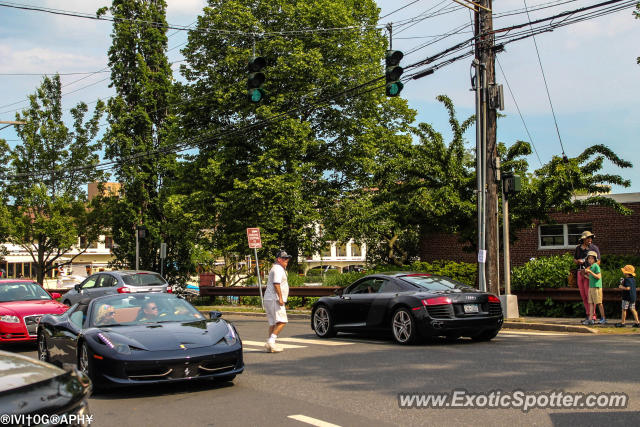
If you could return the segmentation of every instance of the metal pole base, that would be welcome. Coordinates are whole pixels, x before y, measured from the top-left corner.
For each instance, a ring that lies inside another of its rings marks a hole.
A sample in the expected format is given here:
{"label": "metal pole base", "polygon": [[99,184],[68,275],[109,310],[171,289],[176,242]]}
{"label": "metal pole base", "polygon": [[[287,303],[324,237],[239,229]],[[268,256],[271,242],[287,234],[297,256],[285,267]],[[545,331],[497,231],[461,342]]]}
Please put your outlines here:
{"label": "metal pole base", "polygon": [[518,319],[519,317],[519,313],[517,297],[518,296],[511,294],[507,295],[501,295],[499,296],[505,320]]}

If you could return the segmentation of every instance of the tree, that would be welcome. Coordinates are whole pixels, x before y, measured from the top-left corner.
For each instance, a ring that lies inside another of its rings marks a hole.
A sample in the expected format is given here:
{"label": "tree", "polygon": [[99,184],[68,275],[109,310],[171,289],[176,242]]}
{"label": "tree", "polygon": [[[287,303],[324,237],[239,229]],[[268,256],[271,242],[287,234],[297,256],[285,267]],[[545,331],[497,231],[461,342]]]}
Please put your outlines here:
{"label": "tree", "polygon": [[452,134],[452,140],[446,144],[442,135],[429,124],[421,123],[413,131],[419,140],[386,146],[382,155],[375,159],[375,172],[359,183],[359,188],[348,197],[343,198],[334,208],[331,220],[328,224],[341,241],[350,237],[367,242],[369,262],[402,265],[419,257],[420,237],[434,232],[451,233],[460,232],[475,213],[473,157],[465,147],[464,133],[473,122],[473,116],[460,123],[456,117],[454,106],[448,97],[441,95],[436,98],[447,108]]}
{"label": "tree", "polygon": [[[401,98],[385,98],[382,63],[387,40],[377,28],[378,10],[374,1],[335,0],[291,1],[210,0],[183,51],[187,63],[180,68],[187,82],[181,88],[186,102],[182,111],[182,127],[199,151],[193,158],[194,172],[189,183],[193,212],[199,213],[201,227],[211,231],[198,242],[208,250],[222,254],[248,254],[245,228],[261,227],[265,257],[272,259],[276,249],[284,249],[293,254],[311,254],[326,244],[316,230],[324,223],[327,210],[340,195],[355,188],[355,183],[374,173],[377,159],[383,157],[387,148],[411,141],[407,131],[415,114]],[[247,100],[247,65],[255,51],[255,55],[266,57],[265,101],[256,105]],[[346,91],[361,85],[362,89]],[[324,30],[339,27],[343,30]]]}
{"label": "tree", "polygon": [[112,83],[117,95],[108,101],[108,119],[110,126],[104,137],[106,157],[117,162],[115,174],[122,187],[121,194],[110,201],[111,224],[114,241],[118,246],[114,251],[117,266],[135,266],[135,230],[138,225],[144,225],[148,231],[148,237],[140,241],[140,268],[160,271],[159,247],[161,242],[167,242],[169,263],[163,268],[171,283],[184,283],[192,268],[190,261],[190,225],[186,223],[183,209],[184,197],[174,194],[178,169],[175,151],[175,117],[171,112],[173,80],[170,65],[167,59],[166,1],[114,0],[110,8],[99,9],[98,16],[109,10],[115,18],[112,33],[112,45],[108,52]]}
{"label": "tree", "polygon": [[[448,112],[452,138],[447,144],[442,135],[427,123],[420,123],[414,131],[419,140],[412,144],[396,145],[384,156],[376,159],[377,167],[370,180],[359,181],[360,188],[338,201],[326,225],[336,239],[346,240],[350,237],[367,242],[368,254],[371,262],[403,265],[419,256],[419,241],[428,241],[431,234],[457,234],[470,250],[477,251],[476,188],[475,153],[465,147],[464,134],[476,119],[473,115],[461,123],[457,118],[453,104],[447,96],[437,96]],[[550,221],[549,213],[555,210],[566,212],[584,209],[591,205],[609,206],[623,214],[629,214],[628,210],[614,200],[598,195],[609,191],[612,184],[628,187],[630,182],[618,175],[600,173],[606,159],[621,168],[631,167],[630,163],[621,159],[604,145],[593,145],[574,158],[554,157],[540,169],[530,172],[526,157],[532,153],[530,143],[518,141],[509,147],[502,143],[498,147],[503,172],[512,172],[523,176],[523,190],[510,198],[511,239],[514,239],[517,231],[539,221]],[[593,195],[583,200],[576,200],[573,196],[581,193]]]}
{"label": "tree", "polygon": [[[88,203],[85,189],[89,182],[102,179],[103,173],[94,167],[99,161],[98,152],[101,144],[94,142],[99,129],[98,123],[104,111],[103,101],[98,101],[92,116],[86,122],[84,118],[89,109],[84,102],[69,110],[74,121],[71,129],[63,123],[60,77],[56,75],[52,78],[45,77],[35,94],[29,96],[30,107],[15,116],[17,121],[26,121],[15,130],[22,141],[12,150],[4,142],[2,148],[2,163],[6,165],[3,184],[5,198],[1,213],[3,218],[0,233],[5,234],[7,242],[20,246],[30,254],[35,264],[38,283],[42,284],[46,274],[56,268],[56,264],[68,264],[85,251],[90,243],[96,241],[104,226],[98,203]],[[78,238],[83,244],[78,253],[69,258],[69,252],[78,245]]]}

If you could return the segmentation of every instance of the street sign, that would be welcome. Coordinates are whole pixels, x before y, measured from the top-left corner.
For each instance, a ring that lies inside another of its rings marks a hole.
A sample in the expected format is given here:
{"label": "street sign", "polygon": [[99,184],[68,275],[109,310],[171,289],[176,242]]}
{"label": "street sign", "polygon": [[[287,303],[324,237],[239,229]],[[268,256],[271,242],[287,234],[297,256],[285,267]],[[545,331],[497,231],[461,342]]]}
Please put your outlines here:
{"label": "street sign", "polygon": [[163,242],[160,247],[160,257],[161,259],[165,259],[167,256],[167,244]]}
{"label": "street sign", "polygon": [[258,228],[247,228],[247,233],[249,248],[257,249],[258,248],[262,248],[261,242],[260,229]]}

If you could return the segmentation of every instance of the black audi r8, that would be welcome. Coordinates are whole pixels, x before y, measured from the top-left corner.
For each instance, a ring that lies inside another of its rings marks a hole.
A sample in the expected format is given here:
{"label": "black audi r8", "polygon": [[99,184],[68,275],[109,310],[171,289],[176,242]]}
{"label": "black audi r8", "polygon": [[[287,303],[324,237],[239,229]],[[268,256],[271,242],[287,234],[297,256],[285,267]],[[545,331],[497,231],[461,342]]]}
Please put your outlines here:
{"label": "black audi r8", "polygon": [[117,385],[160,383],[198,379],[215,379],[223,381],[231,381],[244,370],[241,340],[234,326],[220,317],[219,313],[212,311],[210,319],[206,319],[198,310],[186,301],[175,295],[162,293],[140,293],[136,294],[118,294],[80,301],[63,314],[43,316],[37,328],[38,359],[60,365],[67,363],[75,364],[91,378],[95,388]]}
{"label": "black audi r8", "polygon": [[497,335],[503,324],[503,314],[499,298],[494,295],[480,291],[446,277],[419,273],[405,272],[374,274],[362,278],[345,288],[335,296],[320,298],[312,307],[311,327],[319,337],[332,337],[338,332],[371,332],[390,331],[397,342],[401,344],[411,344],[419,338],[434,336],[444,336],[452,338],[467,336],[479,341],[489,341]]}

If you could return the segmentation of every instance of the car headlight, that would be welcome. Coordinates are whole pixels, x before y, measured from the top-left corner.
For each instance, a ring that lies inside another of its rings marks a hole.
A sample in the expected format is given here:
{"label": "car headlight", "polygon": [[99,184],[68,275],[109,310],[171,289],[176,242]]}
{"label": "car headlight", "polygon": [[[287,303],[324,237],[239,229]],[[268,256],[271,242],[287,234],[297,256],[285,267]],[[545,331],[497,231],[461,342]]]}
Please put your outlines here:
{"label": "car headlight", "polygon": [[226,323],[228,330],[227,334],[225,335],[224,339],[228,345],[232,345],[236,343],[237,341],[237,335],[232,325],[228,323]]}
{"label": "car headlight", "polygon": [[2,315],[4,316],[0,316],[0,321],[8,323],[19,323],[20,321],[19,317],[12,315]]}
{"label": "car headlight", "polygon": [[123,354],[129,354],[131,353],[131,349],[129,345],[128,344],[120,343],[115,343],[108,338],[103,334],[98,332],[98,336],[102,342],[103,343],[112,349],[113,349],[117,352]]}

